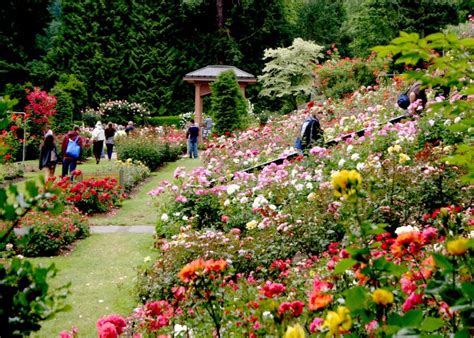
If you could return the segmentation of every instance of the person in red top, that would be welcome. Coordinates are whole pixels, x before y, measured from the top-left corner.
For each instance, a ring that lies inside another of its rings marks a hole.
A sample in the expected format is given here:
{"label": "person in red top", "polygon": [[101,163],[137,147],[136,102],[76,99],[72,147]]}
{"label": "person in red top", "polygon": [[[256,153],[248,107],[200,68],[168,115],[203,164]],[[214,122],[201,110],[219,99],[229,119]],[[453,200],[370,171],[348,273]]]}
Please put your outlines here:
{"label": "person in red top", "polygon": [[[62,152],[63,156],[62,169],[62,177],[68,176],[68,172],[71,173],[75,170],[77,165],[77,161],[80,157],[82,153],[83,145],[82,139],[79,134],[80,130],[79,126],[74,126],[73,130],[68,132],[62,143]],[[69,140],[76,141],[79,146],[81,150],[78,158],[74,158],[66,156],[66,151],[68,144]]]}

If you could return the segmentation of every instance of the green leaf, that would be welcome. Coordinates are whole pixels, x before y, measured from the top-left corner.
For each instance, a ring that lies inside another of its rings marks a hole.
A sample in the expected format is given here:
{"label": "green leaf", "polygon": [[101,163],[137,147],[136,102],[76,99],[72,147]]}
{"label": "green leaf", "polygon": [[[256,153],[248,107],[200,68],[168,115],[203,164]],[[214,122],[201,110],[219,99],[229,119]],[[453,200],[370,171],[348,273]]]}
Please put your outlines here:
{"label": "green leaf", "polygon": [[440,254],[434,253],[432,253],[432,255],[435,261],[436,266],[437,266],[442,269],[445,273],[448,273],[453,271],[453,266],[446,257]]}
{"label": "green leaf", "polygon": [[462,282],[461,288],[464,294],[471,300],[473,300],[474,298],[474,286],[472,282],[464,282],[463,284]]}
{"label": "green leaf", "polygon": [[423,311],[421,310],[412,310],[407,312],[404,316],[400,318],[400,323],[402,327],[413,327],[415,328],[419,326],[423,318]]}
{"label": "green leaf", "polygon": [[465,330],[459,331],[455,333],[454,338],[468,338],[470,337],[469,332],[466,328]]}
{"label": "green leaf", "polygon": [[351,254],[352,258],[360,262],[367,262],[367,258],[363,256],[367,256],[370,255],[370,249],[367,247],[362,249],[356,248],[347,248],[347,251]]}
{"label": "green leaf", "polygon": [[343,259],[337,263],[336,267],[335,265],[334,273],[338,274],[342,274],[343,273],[347,270],[351,268],[356,264],[357,264],[357,261],[351,258],[346,258],[348,259]]}
{"label": "green leaf", "polygon": [[367,308],[367,296],[368,296],[367,292],[365,288],[361,286],[359,286],[346,290],[343,294],[345,297],[345,305],[352,311],[362,310]]}
{"label": "green leaf", "polygon": [[432,317],[428,317],[421,323],[420,328],[422,331],[426,331],[430,332],[435,331],[439,329],[445,325],[445,323],[443,319]]}

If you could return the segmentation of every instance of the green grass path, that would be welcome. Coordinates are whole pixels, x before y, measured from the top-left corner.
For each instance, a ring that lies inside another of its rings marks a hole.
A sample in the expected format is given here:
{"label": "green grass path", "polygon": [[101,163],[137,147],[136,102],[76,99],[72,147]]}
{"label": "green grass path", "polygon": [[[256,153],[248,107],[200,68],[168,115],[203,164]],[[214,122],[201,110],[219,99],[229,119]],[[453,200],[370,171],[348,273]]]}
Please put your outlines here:
{"label": "green grass path", "polygon": [[131,198],[124,201],[121,208],[113,212],[112,218],[110,214],[106,215],[98,215],[91,218],[89,222],[93,225],[155,225],[158,217],[157,210],[152,199],[147,193],[157,186],[163,180],[171,181],[173,178],[173,173],[177,167],[184,167],[188,170],[200,166],[201,161],[184,158],[172,163],[169,163],[157,172],[152,173],[151,179],[141,186],[138,192],[133,194]]}
{"label": "green grass path", "polygon": [[32,259],[35,263],[47,264],[54,263],[59,271],[57,275],[51,282],[51,286],[58,286],[71,282],[70,294],[65,301],[72,307],[69,311],[61,312],[51,319],[43,322],[41,330],[33,335],[33,337],[57,337],[62,330],[70,330],[73,325],[79,328],[79,337],[97,337],[95,323],[102,316],[115,313],[123,315],[129,314],[138,304],[133,294],[136,275],[136,267],[142,263],[145,257],[158,254],[152,249],[153,238],[148,234],[113,233],[111,234],[96,234],[79,242],[70,256]]}
{"label": "green grass path", "polygon": [[[127,316],[138,304],[133,292],[137,274],[136,267],[143,263],[145,257],[150,256],[153,260],[159,253],[153,247],[153,237],[149,234],[125,233],[110,233],[108,234],[93,234],[88,238],[78,242],[73,252],[68,256],[31,259],[40,265],[54,263],[59,271],[57,275],[51,282],[51,286],[59,286],[71,282],[70,293],[65,302],[71,306],[70,310],[58,313],[54,318],[44,322],[40,331],[31,336],[35,337],[57,337],[62,330],[70,330],[73,325],[79,328],[79,337],[97,337],[95,323],[102,316],[115,313]],[[96,216],[91,223],[116,225],[121,224],[133,225],[142,224],[154,224],[156,220],[155,208],[151,202],[151,197],[146,194],[164,179],[171,180],[175,169],[180,166],[185,167],[189,170],[200,165],[200,161],[185,159],[168,164],[158,172],[153,174],[152,179],[142,186],[132,198],[124,202],[123,207],[115,215],[102,218]]]}

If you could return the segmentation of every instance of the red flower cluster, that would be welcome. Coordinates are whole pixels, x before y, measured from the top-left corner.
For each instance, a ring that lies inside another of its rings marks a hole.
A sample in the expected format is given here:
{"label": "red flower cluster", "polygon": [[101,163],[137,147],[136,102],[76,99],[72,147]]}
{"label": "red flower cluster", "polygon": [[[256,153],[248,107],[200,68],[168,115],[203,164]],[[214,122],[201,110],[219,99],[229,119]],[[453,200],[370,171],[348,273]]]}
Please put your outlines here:
{"label": "red flower cluster", "polygon": [[[113,178],[106,178],[99,180],[86,180],[76,183],[70,181],[68,177],[65,177],[55,184],[64,192],[66,201],[75,206],[81,211],[85,213],[104,212],[109,211],[112,207],[120,202],[122,198],[117,180]],[[81,174],[76,171],[76,175]]]}
{"label": "red flower cluster", "polygon": [[99,319],[96,324],[98,332],[98,338],[115,338],[119,336],[123,331],[126,326],[126,320],[119,315],[110,315],[110,316]]}
{"label": "red flower cluster", "polygon": [[144,309],[147,320],[147,327],[151,330],[149,331],[155,332],[161,328],[170,325],[170,320],[174,315],[174,310],[172,306],[165,300],[160,301],[155,301],[145,304]]}
{"label": "red flower cluster", "polygon": [[304,306],[304,303],[301,301],[296,301],[292,302],[285,302],[281,303],[278,309],[278,312],[280,316],[294,317],[298,317],[302,314]]}
{"label": "red flower cluster", "polygon": [[282,284],[278,283],[274,283],[270,281],[267,281],[261,289],[260,292],[262,294],[268,298],[272,298],[280,295],[286,291],[286,287]]}

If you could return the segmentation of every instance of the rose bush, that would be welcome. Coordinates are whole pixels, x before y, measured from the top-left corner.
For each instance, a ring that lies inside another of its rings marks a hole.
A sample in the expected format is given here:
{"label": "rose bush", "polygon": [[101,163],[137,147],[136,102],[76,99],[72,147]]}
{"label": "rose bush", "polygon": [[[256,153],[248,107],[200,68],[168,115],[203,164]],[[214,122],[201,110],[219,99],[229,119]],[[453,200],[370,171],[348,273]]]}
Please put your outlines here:
{"label": "rose bush", "polygon": [[75,240],[84,238],[89,235],[89,227],[87,218],[81,215],[76,207],[67,206],[63,212],[59,215],[52,215],[48,212],[31,212],[21,219],[20,227],[28,229],[24,235],[18,236],[13,244],[13,249],[19,254],[30,257],[41,256],[49,256],[56,255]]}

